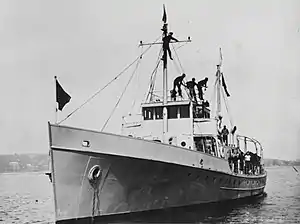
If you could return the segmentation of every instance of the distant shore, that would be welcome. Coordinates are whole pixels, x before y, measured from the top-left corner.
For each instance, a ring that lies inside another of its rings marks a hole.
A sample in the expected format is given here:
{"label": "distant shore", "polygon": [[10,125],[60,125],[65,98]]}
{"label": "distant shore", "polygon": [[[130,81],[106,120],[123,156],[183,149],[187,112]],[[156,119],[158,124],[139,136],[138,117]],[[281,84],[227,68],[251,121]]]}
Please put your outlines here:
{"label": "distant shore", "polygon": [[[48,171],[49,158],[48,154],[12,154],[10,155],[0,155],[0,173],[17,173],[38,172],[44,172]],[[288,166],[300,166],[300,160],[294,160],[296,161],[287,160],[273,159],[265,158],[264,161],[265,167]]]}

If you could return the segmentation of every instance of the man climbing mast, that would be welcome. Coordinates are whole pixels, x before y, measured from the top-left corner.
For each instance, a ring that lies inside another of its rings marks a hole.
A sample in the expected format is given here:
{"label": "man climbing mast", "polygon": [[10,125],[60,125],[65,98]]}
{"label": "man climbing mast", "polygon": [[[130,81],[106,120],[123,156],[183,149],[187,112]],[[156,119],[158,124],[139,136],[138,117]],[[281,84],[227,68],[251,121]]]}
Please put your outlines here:
{"label": "man climbing mast", "polygon": [[179,41],[171,35],[173,35],[173,32],[168,33],[170,34],[164,36],[162,40],[163,42],[163,48],[164,52],[168,52],[170,59],[173,60],[172,55],[169,44],[170,44],[171,40],[173,40],[177,42]]}

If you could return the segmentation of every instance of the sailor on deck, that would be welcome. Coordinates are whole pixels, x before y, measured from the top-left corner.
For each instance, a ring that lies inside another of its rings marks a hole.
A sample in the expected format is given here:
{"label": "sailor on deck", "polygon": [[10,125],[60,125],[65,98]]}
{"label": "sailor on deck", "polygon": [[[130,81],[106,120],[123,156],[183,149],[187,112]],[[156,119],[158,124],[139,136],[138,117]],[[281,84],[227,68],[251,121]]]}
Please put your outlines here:
{"label": "sailor on deck", "polygon": [[181,86],[183,83],[183,79],[187,76],[184,73],[180,76],[176,77],[173,83],[172,98],[176,98],[176,86],[177,88],[178,94],[181,98],[182,96]]}
{"label": "sailor on deck", "polygon": [[223,142],[226,144],[224,145],[228,145],[228,136],[229,132],[227,128],[226,129],[226,125],[224,125],[222,131],[221,131]]}
{"label": "sailor on deck", "polygon": [[173,60],[171,52],[169,45],[171,40],[173,40],[177,42],[179,41],[171,35],[173,35],[173,32],[170,32],[167,36],[163,37],[163,50],[164,50],[168,51],[170,59]]}
{"label": "sailor on deck", "polygon": [[195,94],[195,89],[194,87],[198,84],[195,82],[195,78],[192,78],[192,81],[188,81],[186,84],[186,87],[188,88],[190,95],[192,101],[193,97],[195,101],[197,104],[196,92]]}
{"label": "sailor on deck", "polygon": [[199,99],[202,100],[203,100],[203,89],[201,88],[205,87],[203,88],[207,88],[207,83],[208,79],[207,77],[204,79],[199,81],[197,85],[199,95]]}

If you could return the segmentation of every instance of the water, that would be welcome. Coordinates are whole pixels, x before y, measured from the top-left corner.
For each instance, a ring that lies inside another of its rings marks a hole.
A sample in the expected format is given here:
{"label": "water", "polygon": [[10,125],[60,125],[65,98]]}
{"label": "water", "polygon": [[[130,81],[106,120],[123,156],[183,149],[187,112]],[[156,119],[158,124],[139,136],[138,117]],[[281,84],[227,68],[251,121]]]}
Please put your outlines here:
{"label": "water", "polygon": [[53,199],[52,198],[53,195],[51,185],[47,176],[44,175],[44,173],[13,173],[11,174],[0,174],[0,223],[10,224],[13,223],[29,223],[53,223],[54,217]]}
{"label": "water", "polygon": [[[186,223],[250,223],[300,223],[300,167],[297,167],[299,174],[291,167],[273,167],[267,169],[268,173],[268,177],[266,189],[267,196],[255,199],[210,206],[195,206],[187,208],[165,211],[149,215],[141,215],[138,217],[124,217],[124,220],[118,220],[122,223],[129,223],[133,221],[149,222]],[[52,197],[52,188],[47,176],[42,173],[16,173],[14,174],[0,174],[0,223],[4,223],[8,224],[13,223],[53,223],[54,217],[54,213]]]}

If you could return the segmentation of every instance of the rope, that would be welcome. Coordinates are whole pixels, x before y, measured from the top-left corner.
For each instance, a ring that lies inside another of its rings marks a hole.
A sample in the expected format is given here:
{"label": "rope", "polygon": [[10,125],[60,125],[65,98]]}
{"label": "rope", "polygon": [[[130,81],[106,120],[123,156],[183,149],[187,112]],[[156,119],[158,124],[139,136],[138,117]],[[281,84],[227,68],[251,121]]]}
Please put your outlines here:
{"label": "rope", "polygon": [[[210,102],[216,102],[216,91],[218,80],[217,78],[214,85],[214,87],[211,99],[210,98]],[[212,112],[215,113],[216,113],[216,107],[215,109],[216,105],[214,103],[212,106]]]}
{"label": "rope", "polygon": [[[174,46],[172,44],[173,49],[175,53],[175,55],[179,63],[182,73],[185,73],[184,69],[181,63],[180,59]],[[184,86],[185,91],[187,96],[188,96],[189,100],[193,102],[193,100],[189,93],[189,92],[188,88]],[[178,49],[186,44],[188,43],[186,43],[177,48]]]}
{"label": "rope", "polygon": [[[79,211],[80,201],[82,193],[83,185],[85,178],[84,178],[82,178],[80,188],[79,194],[77,198],[78,207],[77,208],[77,216],[79,216]],[[84,174],[83,172],[84,177],[86,176],[87,169],[91,159],[91,157],[90,155],[86,164]]]}
{"label": "rope", "polygon": [[115,106],[112,111],[110,115],[106,121],[104,125],[101,130],[102,131],[103,131],[109,121],[117,107],[120,102],[130,83],[135,74],[140,63],[140,59],[137,64],[135,69],[132,74],[123,91]]}
{"label": "rope", "polygon": [[233,119],[232,118],[229,110],[229,106],[227,104],[226,98],[224,92],[225,91],[221,91],[225,104],[226,109],[229,116],[229,120],[231,125],[231,129],[233,126]]}
{"label": "rope", "polygon": [[[137,84],[136,87],[136,91],[134,92],[139,92],[140,88],[140,82],[139,75],[136,75],[136,80]],[[136,99],[135,97],[131,107],[130,111],[133,111],[134,105],[135,107]],[[141,54],[143,51],[143,47],[145,46],[142,46],[141,49]]]}
{"label": "rope", "polygon": [[178,73],[179,74],[183,73],[180,71],[180,69],[177,64],[175,60],[173,60],[173,64],[176,65],[173,67],[175,67]]}
{"label": "rope", "polygon": [[174,46],[172,45],[174,51],[180,66],[183,73],[185,73],[183,67],[181,63],[178,55],[176,51]]}
{"label": "rope", "polygon": [[160,58],[161,58],[162,55],[161,55],[163,51],[162,52],[162,48],[158,57],[158,61],[156,66],[153,72],[153,74],[150,87],[149,92],[148,98],[150,94],[150,97],[152,97],[155,85],[156,79],[158,68],[161,62]]}
{"label": "rope", "polygon": [[182,44],[175,49],[177,50],[186,45],[187,44],[189,43],[187,42],[183,44]]}
{"label": "rope", "polygon": [[154,86],[155,82],[155,79],[157,72],[158,67],[161,61],[161,55],[163,50],[161,47],[161,50],[160,50],[156,64],[156,66],[151,74],[150,79],[148,86],[149,86],[149,91],[146,93],[147,95],[146,99],[145,97],[142,97],[146,100],[144,101],[147,101],[151,93],[153,93]]}
{"label": "rope", "polygon": [[95,215],[98,216],[100,212],[100,196],[99,192],[100,193],[98,188],[93,189],[94,193],[93,192],[93,197],[92,218],[96,217],[95,216]]}
{"label": "rope", "polygon": [[[142,56],[154,45],[152,44],[144,51],[131,63],[127,66],[114,78],[110,81],[103,87],[100,89],[83,103],[77,108],[70,113],[67,117],[58,122],[57,124],[60,124],[66,120],[70,117],[75,113],[89,102],[94,98],[108,86],[113,82],[116,80],[126,71],[137,61],[142,58]],[[160,39],[161,35],[153,42],[155,43]]]}

